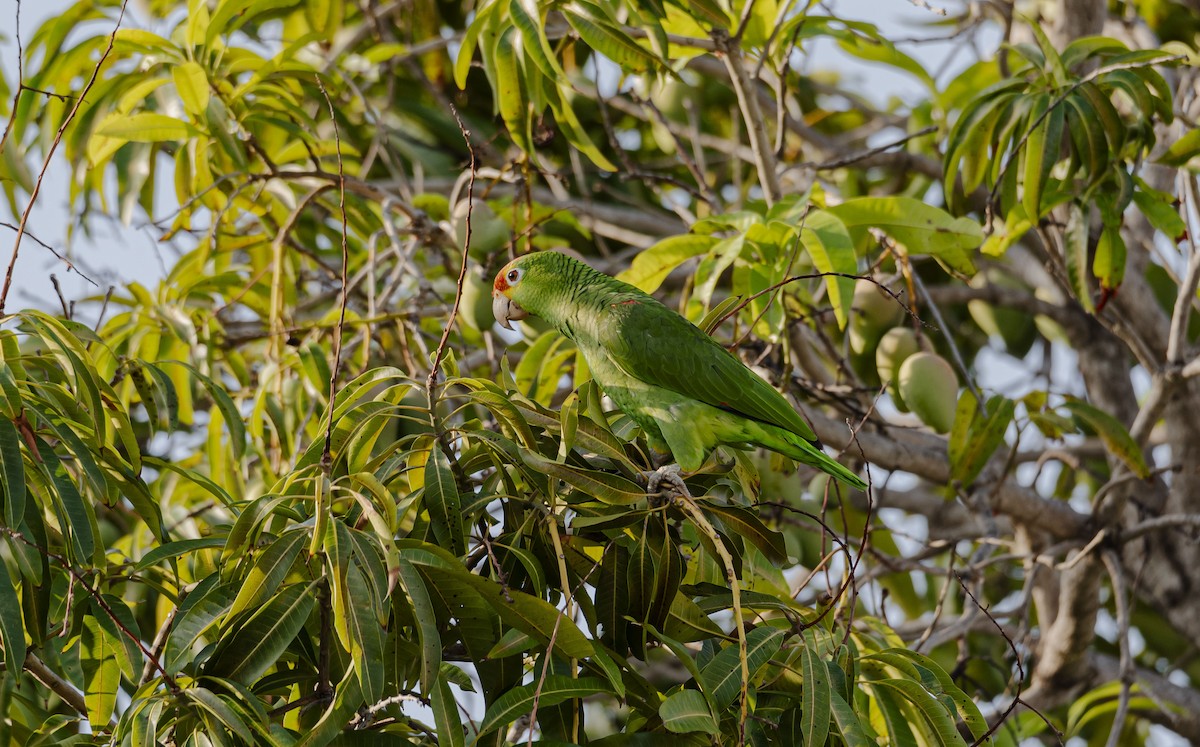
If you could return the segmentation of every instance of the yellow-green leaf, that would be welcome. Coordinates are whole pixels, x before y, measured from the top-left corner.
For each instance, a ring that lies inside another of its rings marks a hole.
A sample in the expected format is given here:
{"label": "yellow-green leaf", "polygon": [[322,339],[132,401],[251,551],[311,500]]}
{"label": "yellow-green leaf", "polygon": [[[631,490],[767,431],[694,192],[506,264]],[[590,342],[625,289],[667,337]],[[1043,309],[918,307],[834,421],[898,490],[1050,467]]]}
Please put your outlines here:
{"label": "yellow-green leaf", "polygon": [[207,110],[210,94],[208,79],[204,70],[197,62],[189,61],[172,69],[172,75],[176,89],[187,111],[195,118],[202,117]]}
{"label": "yellow-green leaf", "polygon": [[198,133],[195,129],[184,122],[161,114],[149,112],[108,120],[96,130],[98,135],[138,142],[182,141]]}

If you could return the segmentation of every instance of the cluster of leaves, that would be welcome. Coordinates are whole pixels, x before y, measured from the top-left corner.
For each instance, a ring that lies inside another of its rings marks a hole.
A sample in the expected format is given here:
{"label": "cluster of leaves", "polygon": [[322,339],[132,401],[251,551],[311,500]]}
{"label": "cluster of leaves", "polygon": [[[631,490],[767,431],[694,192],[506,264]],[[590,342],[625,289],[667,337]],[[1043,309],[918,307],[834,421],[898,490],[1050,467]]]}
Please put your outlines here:
{"label": "cluster of leaves", "polygon": [[[513,247],[570,247],[607,261],[613,234],[533,193],[539,170],[591,204],[630,206],[667,226],[681,184],[690,221],[609,266],[643,289],[669,293],[690,319],[786,375],[799,328],[848,392],[843,411],[864,419],[880,384],[847,349],[855,275],[868,270],[939,289],[976,272],[979,246],[996,258],[1061,205],[1071,210],[1075,292],[1088,305],[1087,256],[1103,288],[1121,283],[1120,214],[1132,201],[1170,237],[1183,231],[1169,199],[1131,175],[1172,106],[1153,57],[1098,39],[1063,50],[1014,48],[1024,61],[1010,80],[995,61],[980,63],[914,116],[951,131],[943,177],[951,213],[923,202],[935,178],[851,170],[780,195],[751,193],[756,158],[689,142],[747,131],[758,98],[682,69],[691,61],[751,53],[795,89],[820,134],[872,129],[868,116],[785,69],[794,46],[831,38],[847,53],[911,74],[936,94],[933,77],[870,25],[795,11],[786,3],[483,2],[467,18],[460,4],[420,0],[399,11],[337,0],[155,0],[144,5],[169,33],[123,27],[78,116],[62,98],[20,95],[0,165],[0,181],[15,214],[34,183],[26,161],[65,127],[63,156],[74,166],[69,199],[83,222],[96,210],[131,220],[139,208],[181,255],[159,288],[129,287],[111,299],[119,311],[96,329],[36,312],[22,313],[0,337],[0,485],[3,503],[0,632],[7,666],[0,688],[12,742],[155,744],[498,743],[538,733],[542,742],[631,744],[671,734],[684,742],[963,745],[989,733],[977,705],[1007,692],[1013,672],[1004,640],[975,634],[917,655],[858,596],[854,573],[872,552],[900,558],[897,536],[864,501],[740,452],[720,452],[688,483],[697,499],[664,504],[645,494],[641,474],[650,465],[633,422],[608,409],[568,340],[530,326],[502,360],[487,315],[486,279]],[[950,479],[970,487],[1017,423],[1053,437],[1093,432],[1139,475],[1149,468],[1122,424],[1090,404],[1042,396],[961,399],[947,459]],[[119,4],[82,0],[29,38],[26,86],[63,94],[92,74]],[[886,568],[873,576],[910,619],[941,606],[957,580]],[[462,167],[478,155],[495,241],[460,252]],[[657,117],[606,108],[597,71],[612,64],[662,104]],[[1058,724],[1067,735],[1100,736],[1113,708],[1111,688],[1083,701]],[[986,240],[978,220],[953,216],[982,184],[994,190],[1006,228]],[[961,307],[944,309],[953,337],[935,343],[970,360],[988,344]],[[714,163],[734,153],[732,198],[687,150],[694,147]],[[1046,724],[1007,719],[991,739],[1008,745]],[[1106,216],[1099,248],[1089,248],[1084,207],[1095,201]],[[442,380],[425,384],[443,329],[452,324]],[[1001,573],[987,589],[998,600],[1020,587]],[[160,205],[156,181],[173,182],[175,204]],[[1101,465],[1060,480],[1063,495]],[[448,318],[460,289],[464,324]],[[636,169],[667,161],[647,180]],[[388,25],[402,11],[405,37]],[[912,156],[936,151],[911,140]],[[816,569],[797,585],[794,568]],[[780,135],[783,154],[801,147]]]}
{"label": "cluster of leaves", "polygon": [[1183,233],[1177,212],[1168,206],[1171,199],[1132,174],[1133,167],[1155,146],[1155,124],[1173,121],[1171,88],[1155,66],[1174,58],[1168,51],[1131,49],[1106,36],[1077,39],[1059,54],[1036,23],[1031,26],[1039,46],[1015,45],[1011,48],[1022,64],[1011,77],[1000,80],[964,103],[947,141],[943,177],[950,207],[963,210],[967,196],[982,185],[987,186],[1005,223],[983,246],[984,255],[1003,256],[1006,250],[1058,208],[1065,207],[1068,217],[1064,254],[1073,292],[1087,311],[1095,311],[1089,277],[1089,209],[1095,204],[1102,218],[1102,230],[1092,254],[1090,270],[1103,291],[1113,291],[1123,282],[1127,250],[1120,232],[1125,211],[1133,201],[1173,239]]}
{"label": "cluster of leaves", "polygon": [[[851,631],[793,601],[783,576],[767,570],[800,551],[801,532],[781,534],[728,496],[742,494],[753,467],[711,474],[709,493],[687,511],[651,502],[635,481],[639,465],[618,433],[629,425],[603,411],[594,385],[554,413],[527,396],[544,384],[554,357],[530,358],[502,386],[486,379],[449,377],[436,416],[404,372],[377,367],[341,387],[333,404],[332,458],[323,467],[320,425],[283,444],[242,425],[240,408],[273,408],[283,420],[325,405],[323,389],[293,388],[278,399],[265,388],[236,398],[196,368],[114,356],[113,337],[36,312],[26,312],[18,334],[4,333],[0,433],[5,544],[12,568],[0,576],[0,633],[9,673],[22,671],[24,651],[83,690],[91,729],[140,743],[204,733],[214,743],[324,744],[355,720],[398,743],[436,733],[440,741],[460,745],[468,734],[455,703],[478,683],[487,711],[468,733],[483,741],[536,708],[543,739],[582,740],[581,698],[606,695],[612,708],[622,701],[628,731],[663,729],[680,733],[737,734],[735,702],[744,691],[738,644],[711,617],[732,605],[716,544],[731,555],[741,577],[756,579],[740,601],[759,621],[746,636],[745,660],[758,719],[745,726],[756,742],[766,738],[766,721],[801,736],[835,733],[849,744],[868,744],[878,733],[956,745],[958,718],[978,737],[988,729],[977,709],[936,662],[903,649],[882,623],[865,618]],[[13,740],[79,742],[71,719],[31,719],[47,696],[23,676],[4,678]],[[224,455],[229,472],[217,474],[214,461],[155,457],[146,442],[199,424],[193,403],[206,405],[209,455]],[[684,684],[653,684],[635,664],[656,649],[672,652],[690,676]],[[230,472],[246,478],[275,448],[289,467],[276,482],[238,490]],[[427,726],[403,714],[400,695],[429,703],[435,722]],[[133,699],[114,722],[119,689]],[[472,662],[474,678],[451,662]],[[301,366],[298,350],[285,365]],[[877,708],[884,722],[865,718]]]}

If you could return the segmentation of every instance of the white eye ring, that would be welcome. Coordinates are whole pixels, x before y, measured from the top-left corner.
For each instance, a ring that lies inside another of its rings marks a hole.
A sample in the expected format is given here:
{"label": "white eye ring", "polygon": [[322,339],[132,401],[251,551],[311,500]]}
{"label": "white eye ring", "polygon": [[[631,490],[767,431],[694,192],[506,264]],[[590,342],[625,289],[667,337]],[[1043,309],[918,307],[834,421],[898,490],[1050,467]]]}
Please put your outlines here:
{"label": "white eye ring", "polygon": [[514,268],[508,271],[506,275],[506,279],[509,284],[514,284],[520,281],[523,272],[519,269]]}

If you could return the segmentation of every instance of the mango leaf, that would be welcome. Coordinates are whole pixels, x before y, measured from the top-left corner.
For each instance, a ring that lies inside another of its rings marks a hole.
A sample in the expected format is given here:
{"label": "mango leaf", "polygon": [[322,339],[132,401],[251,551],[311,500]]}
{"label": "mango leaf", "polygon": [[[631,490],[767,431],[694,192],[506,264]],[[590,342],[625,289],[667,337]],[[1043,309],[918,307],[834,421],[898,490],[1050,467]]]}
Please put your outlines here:
{"label": "mango leaf", "polygon": [[240,460],[244,454],[246,445],[246,430],[243,416],[235,403],[228,393],[225,387],[219,385],[210,377],[200,372],[197,368],[185,362],[176,362],[186,368],[204,387],[223,416],[225,424],[229,431],[229,442],[232,448],[234,458]]}
{"label": "mango leaf", "polygon": [[497,36],[491,57],[496,78],[495,85],[495,99],[499,112],[513,142],[525,152],[533,152],[530,124],[528,98],[524,90],[520,68],[516,55],[513,37],[517,35],[514,29],[509,29]]}
{"label": "mango leaf", "polygon": [[671,272],[689,259],[706,253],[719,243],[719,239],[712,236],[693,234],[688,233],[669,237],[660,241],[636,255],[629,268],[618,274],[617,278],[633,285],[648,293],[654,292]]}
{"label": "mango leaf", "polygon": [[443,744],[447,747],[464,747],[465,741],[463,726],[459,714],[457,701],[452,692],[443,669],[442,676],[436,678],[432,691],[430,704],[433,711],[439,744]]}
{"label": "mango leaf", "polygon": [[187,140],[200,134],[196,128],[182,121],[164,115],[151,112],[143,112],[137,114],[107,118],[99,127],[96,134],[135,142],[155,142]]}
{"label": "mango leaf", "polygon": [[581,39],[593,49],[603,54],[628,72],[644,73],[656,67],[660,62],[656,56],[638,43],[609,19],[603,8],[585,0],[576,0],[573,4],[562,9],[565,18]]}
{"label": "mango leaf", "polygon": [[[732,703],[742,689],[742,675],[738,643],[731,643],[721,650],[701,671],[701,683],[711,698],[716,711],[722,711]],[[746,636],[747,656],[749,675],[752,679],[759,669],[766,664],[782,647],[786,634],[781,630],[767,626],[761,626],[749,632]]]}
{"label": "mango leaf", "polygon": [[385,686],[384,679],[382,630],[378,618],[376,595],[371,588],[366,576],[357,563],[348,563],[346,579],[348,608],[346,613],[349,641],[343,641],[343,645],[348,644],[363,695],[370,702],[376,702],[381,698]]}
{"label": "mango leaf", "polygon": [[828,669],[818,653],[816,637],[811,628],[804,631],[804,644],[801,651],[801,670],[803,678],[802,703],[802,721],[801,730],[804,736],[804,747],[820,747],[825,744],[830,726],[832,692]]}
{"label": "mango leaf", "polygon": [[1034,223],[1027,216],[1022,206],[1014,205],[1006,214],[1004,224],[990,234],[981,246],[981,254],[992,257],[1001,257],[1005,255],[1008,249],[1034,227]]}
{"label": "mango leaf", "polygon": [[163,666],[168,673],[178,673],[191,659],[193,650],[228,609],[239,590],[239,583],[219,584],[219,576],[213,574],[203,581],[189,594],[179,606],[175,623],[164,647]]}
{"label": "mango leaf", "polygon": [[[801,240],[818,272],[854,275],[857,271],[857,262],[853,242],[845,225],[830,211],[819,210],[807,215],[801,227]],[[855,279],[839,275],[826,275],[825,280],[828,295],[840,329],[845,329],[853,298]]]}
{"label": "mango leaf", "polygon": [[1041,217],[1042,194],[1051,170],[1057,161],[1064,122],[1064,109],[1062,105],[1055,106],[1047,111],[1052,103],[1048,94],[1039,94],[1030,113],[1031,127],[1022,156],[1025,165],[1024,178],[1023,206],[1027,215],[1035,220]]}
{"label": "mango leaf", "polygon": [[[606,171],[615,172],[618,168],[601,151],[575,112],[573,100],[564,96],[557,88],[549,88],[546,93],[547,99],[555,116],[555,120],[571,144],[590,159],[595,165]],[[519,0],[513,0],[514,4]]]}
{"label": "mango leaf", "polygon": [[262,603],[280,587],[298,557],[308,537],[305,532],[292,531],[277,539],[262,552],[243,580],[241,590],[235,599],[229,611],[231,617],[243,611],[259,607]]}
{"label": "mango leaf", "polygon": [[1063,233],[1063,251],[1069,282],[1076,299],[1087,312],[1094,314],[1095,310],[1088,278],[1088,222],[1085,212],[1077,202],[1073,201],[1069,204],[1066,226]]}
{"label": "mango leaf", "polygon": [[462,578],[474,587],[476,591],[495,611],[504,623],[536,637],[543,645],[548,644],[553,635],[555,642],[555,650],[571,658],[586,659],[593,653],[592,644],[573,622],[546,601],[523,592],[505,589],[494,581],[469,573],[463,573]]}
{"label": "mango leaf", "polygon": [[452,582],[469,585],[497,614],[505,624],[533,636],[542,645],[547,645],[553,635],[555,642],[555,650],[571,658],[586,659],[593,651],[592,644],[575,625],[556,608],[544,600],[526,593],[502,586],[494,580],[471,573],[462,567],[461,563],[444,549],[428,543],[409,540],[402,540],[397,542],[402,557],[401,570],[406,562],[417,566],[433,578],[446,578]]}
{"label": "mango leaf", "polygon": [[1078,420],[1097,433],[1109,451],[1120,459],[1138,476],[1146,480],[1151,474],[1141,450],[1128,431],[1115,417],[1085,402],[1071,398],[1061,406],[1067,410]]}
{"label": "mango leaf", "polygon": [[947,710],[945,705],[935,698],[920,683],[905,679],[890,678],[871,681],[876,689],[884,688],[893,690],[915,707],[915,711],[932,730],[932,734],[940,745],[945,745],[966,747],[966,742],[958,732],[954,719]]}
{"label": "mango leaf", "polygon": [[466,547],[459,492],[448,458],[438,443],[433,442],[430,447],[430,454],[425,466],[424,504],[430,515],[430,524],[435,536],[440,544],[457,555],[463,554]]}
{"label": "mango leaf", "polygon": [[243,718],[220,696],[208,689],[196,687],[183,689],[183,695],[202,709],[210,714],[224,727],[247,743],[255,743],[254,734]]}
{"label": "mango leaf", "polygon": [[172,75],[176,89],[188,113],[195,118],[203,117],[207,110],[210,96],[209,85],[207,75],[202,67],[194,61],[189,61],[172,68]]}
{"label": "mango leaf", "polygon": [[950,698],[957,709],[959,717],[967,726],[973,736],[978,739],[988,731],[989,725],[976,704],[954,681],[950,674],[929,657],[907,649],[897,648],[890,650],[897,655],[911,660],[924,671],[931,672],[937,682],[940,696]]}
{"label": "mango leaf", "polygon": [[827,211],[836,217],[848,228],[877,228],[905,246],[908,254],[928,254],[952,269],[967,274],[974,274],[975,270],[971,252],[983,242],[982,227],[970,218],[955,218],[945,211],[910,197],[890,196],[854,198],[838,205],[829,207]]}
{"label": "mango leaf", "polygon": [[74,481],[52,449],[39,437],[35,437],[39,452],[52,479],[64,512],[73,550],[77,561],[86,563],[90,561],[96,549],[96,522],[91,502],[85,501]]}
{"label": "mango leaf", "polygon": [[420,574],[413,565],[402,558],[398,568],[400,584],[408,596],[411,603],[413,617],[416,623],[418,639],[421,647],[421,681],[429,690],[430,684],[436,681],[442,661],[441,652],[442,648],[437,619],[428,590]]}
{"label": "mango leaf", "polygon": [[877,743],[868,738],[855,711],[843,697],[838,692],[831,692],[831,711],[835,727],[847,747],[872,747]]}
{"label": "mango leaf", "polygon": [[139,572],[156,565],[164,560],[176,558],[194,553],[200,550],[224,547],[225,537],[203,537],[203,538],[179,540],[169,542],[155,547],[144,554],[131,568],[131,572]]}
{"label": "mango leaf", "polygon": [[114,41],[114,49],[120,52],[133,52],[150,55],[162,55],[176,60],[179,56],[179,50],[174,44],[161,36],[145,30],[130,28],[120,28],[116,33]]}
{"label": "mango leaf", "polygon": [[222,637],[205,668],[206,673],[249,684],[261,677],[280,657],[303,628],[316,601],[315,587],[322,582],[318,579],[308,584],[291,584],[276,593],[240,626]]}
{"label": "mango leaf", "polygon": [[718,720],[711,710],[707,701],[703,694],[695,690],[682,690],[668,696],[659,707],[659,715],[668,730],[675,733],[701,732],[716,736],[720,733]]}
{"label": "mango leaf", "polygon": [[21,604],[8,570],[4,565],[0,565],[0,642],[4,650],[4,660],[9,672],[20,672],[25,660],[26,650],[24,620]]}
{"label": "mango leaf", "polygon": [[1117,288],[1122,283],[1126,265],[1126,246],[1120,232],[1120,225],[1112,225],[1104,228],[1098,241],[1095,255],[1093,261],[1093,273],[1104,290],[1111,290]]}
{"label": "mango leaf", "polygon": [[14,529],[19,527],[25,513],[26,487],[20,437],[12,421],[5,417],[0,417],[0,500],[3,500],[3,517],[5,526]]}
{"label": "mango leaf", "polygon": [[754,511],[739,506],[725,505],[704,501],[704,511],[716,515],[733,536],[737,536],[750,543],[773,563],[779,566],[785,565],[787,561],[785,540],[782,534],[767,527]]}
{"label": "mango leaf", "polygon": [[[102,594],[100,598],[91,600],[91,609],[99,624],[107,633],[109,637],[119,645],[116,660],[120,670],[128,680],[132,681],[140,674],[143,661],[143,655],[139,646],[130,636],[129,632],[137,633],[138,625],[133,613],[122,598],[109,594]],[[104,606],[100,605],[100,600],[104,601]]]}
{"label": "mango leaf", "polygon": [[559,479],[589,496],[609,505],[627,506],[646,498],[646,491],[633,482],[619,475],[602,471],[576,467],[545,458],[535,452],[523,449],[519,452],[521,459],[532,468],[555,479]]}
{"label": "mango leaf", "polygon": [[711,336],[716,332],[719,324],[724,318],[735,307],[743,301],[743,297],[739,295],[735,295],[725,299],[708,311],[696,325],[707,334]]}
{"label": "mango leaf", "polygon": [[918,79],[931,91],[936,91],[937,87],[932,77],[921,63],[899,50],[889,41],[877,35],[855,35],[843,35],[838,42],[840,47],[849,54],[864,60],[881,63],[909,73]]}
{"label": "mango leaf", "polygon": [[952,478],[966,485],[970,485],[1003,442],[1006,431],[1013,418],[1015,403],[1011,400],[999,395],[992,397],[981,410],[974,395],[965,390],[960,397],[949,443],[949,455]]}
{"label": "mango leaf", "polygon": [[559,64],[546,36],[545,29],[545,21],[536,0],[510,0],[508,6],[510,17],[519,33],[527,61],[532,61],[545,77],[552,81],[566,80],[567,76]]}
{"label": "mango leaf", "polygon": [[122,644],[111,636],[93,615],[84,616],[79,643],[79,658],[84,677],[84,698],[87,706],[89,722],[94,730],[107,730],[115,708],[117,691],[120,685],[121,675],[118,657],[121,653]]}
{"label": "mango leaf", "polygon": [[1164,165],[1174,167],[1182,167],[1200,153],[1200,129],[1191,129],[1170,146],[1157,160]]}
{"label": "mango leaf", "polygon": [[574,678],[563,675],[547,675],[540,683],[535,675],[534,682],[514,688],[497,699],[487,710],[479,729],[481,735],[489,733],[514,721],[519,718],[532,712],[535,699],[539,708],[547,708],[571,699],[580,699],[600,693],[615,694],[610,684],[604,679],[593,677]]}
{"label": "mango leaf", "polygon": [[[1156,229],[1160,231],[1172,242],[1178,242],[1185,236],[1187,228],[1174,201],[1173,195],[1152,188],[1140,179],[1134,179],[1137,187],[1132,196],[1133,201],[1142,213]],[[1192,134],[1200,131],[1192,129]]]}

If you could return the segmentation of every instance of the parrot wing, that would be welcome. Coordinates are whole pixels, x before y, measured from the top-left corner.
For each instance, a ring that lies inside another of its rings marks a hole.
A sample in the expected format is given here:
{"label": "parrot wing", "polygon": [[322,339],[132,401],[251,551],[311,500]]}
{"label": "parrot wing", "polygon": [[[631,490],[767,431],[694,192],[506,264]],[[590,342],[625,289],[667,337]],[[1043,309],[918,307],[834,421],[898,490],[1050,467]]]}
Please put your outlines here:
{"label": "parrot wing", "polygon": [[677,392],[719,408],[780,427],[814,443],[818,440],[804,419],[782,395],[712,338],[686,319],[648,296],[644,299],[633,298],[611,305],[606,311],[598,341],[615,365],[632,378]]}

